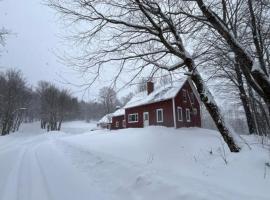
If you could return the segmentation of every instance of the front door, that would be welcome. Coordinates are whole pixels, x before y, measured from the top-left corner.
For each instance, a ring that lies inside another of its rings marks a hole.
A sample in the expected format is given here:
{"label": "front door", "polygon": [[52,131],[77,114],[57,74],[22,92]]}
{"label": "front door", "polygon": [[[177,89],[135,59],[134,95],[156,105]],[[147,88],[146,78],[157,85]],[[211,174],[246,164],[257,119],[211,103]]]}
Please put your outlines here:
{"label": "front door", "polygon": [[144,111],[143,116],[144,127],[149,126],[149,112],[145,112]]}

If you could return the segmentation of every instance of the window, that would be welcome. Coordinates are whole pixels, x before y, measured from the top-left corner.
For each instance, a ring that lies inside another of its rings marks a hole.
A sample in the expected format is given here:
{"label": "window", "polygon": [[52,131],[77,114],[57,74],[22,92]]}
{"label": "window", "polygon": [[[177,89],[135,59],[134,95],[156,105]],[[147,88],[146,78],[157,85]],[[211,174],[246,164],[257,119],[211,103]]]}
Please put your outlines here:
{"label": "window", "polygon": [[122,123],[123,128],[127,127],[126,126],[126,120],[123,120]]}
{"label": "window", "polygon": [[190,109],[187,108],[186,111],[186,121],[189,122],[191,121],[190,114]]}
{"label": "window", "polygon": [[177,107],[177,111],[178,121],[183,121],[182,110],[182,108],[181,107]]}
{"label": "window", "polygon": [[163,109],[158,109],[157,108],[156,113],[157,122],[163,122]]}
{"label": "window", "polygon": [[184,88],[182,93],[183,99],[183,101],[186,102],[187,100],[187,93],[185,89]]}
{"label": "window", "polygon": [[119,126],[119,121],[116,121],[116,123],[115,127],[118,128]]}
{"label": "window", "polygon": [[198,112],[196,108],[194,108],[193,107],[192,112],[193,115],[197,115]]}
{"label": "window", "polygon": [[138,122],[138,113],[132,113],[134,114],[129,114],[128,117],[128,122],[130,123],[134,123]]}

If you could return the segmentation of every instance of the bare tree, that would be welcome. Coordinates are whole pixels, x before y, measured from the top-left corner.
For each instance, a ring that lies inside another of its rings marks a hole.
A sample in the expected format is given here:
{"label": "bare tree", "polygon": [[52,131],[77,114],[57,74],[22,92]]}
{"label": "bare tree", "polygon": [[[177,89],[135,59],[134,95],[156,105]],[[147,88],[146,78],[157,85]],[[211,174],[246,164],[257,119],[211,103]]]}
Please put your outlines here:
{"label": "bare tree", "polygon": [[1,28],[0,31],[0,45],[4,46],[6,37],[9,33],[9,31],[4,28]]}
{"label": "bare tree", "polygon": [[57,130],[57,124],[58,110],[58,106],[59,90],[52,84],[45,82],[40,82],[39,85],[38,91],[39,91],[41,102],[41,128],[47,128],[48,132],[49,131]]}
{"label": "bare tree", "polygon": [[[261,129],[267,130],[267,128],[262,128],[269,125],[269,109],[265,106],[269,105],[267,98],[267,90],[259,87],[265,88],[267,84],[263,79],[269,77],[269,39],[270,30],[269,17],[269,8],[263,1],[224,0],[222,1],[211,1],[216,3],[210,4],[206,0],[203,5],[201,1],[196,1],[200,8],[204,16],[201,16],[195,4],[191,3],[194,7],[193,12],[182,8],[182,12],[208,26],[207,31],[202,31],[202,36],[200,39],[202,49],[207,49],[207,56],[203,55],[204,65],[212,66],[213,76],[220,78],[221,71],[223,71],[222,75],[230,80],[239,91],[239,96],[242,102],[245,112],[250,133],[255,133],[262,134]],[[249,87],[252,87],[256,94],[250,96]],[[246,57],[252,61],[252,65],[246,65],[243,60],[249,62]],[[246,54],[243,57],[241,52]],[[258,114],[262,117],[254,116]],[[264,102],[260,103],[263,98]],[[257,126],[261,123],[261,127]],[[252,72],[257,71],[256,74]]]}
{"label": "bare tree", "polygon": [[21,71],[11,70],[7,70],[4,74],[0,75],[0,106],[1,110],[0,119],[0,125],[1,135],[5,135],[10,133],[12,131],[17,131],[22,121],[23,113],[27,108],[30,100],[28,97],[28,90],[26,86],[26,82],[22,76]]}
{"label": "bare tree", "polygon": [[[227,82],[227,91],[219,90],[225,94],[223,98],[229,98],[233,97],[233,100],[237,102],[238,100],[234,98],[237,97],[241,102],[245,112],[246,119],[250,134],[255,133],[256,131],[254,119],[252,115],[252,110],[250,106],[248,93],[247,88],[246,80],[239,66],[238,58],[226,43],[224,43],[223,39],[218,37],[213,33],[209,30],[205,38],[205,34],[201,34],[200,41],[200,47],[197,48],[208,49],[200,59],[201,65],[207,70],[209,79],[215,79],[214,83],[215,82]],[[244,38],[246,32],[242,32],[237,29],[240,27],[241,21],[237,21],[242,17],[238,14],[237,17],[233,16],[230,16],[231,21],[235,17],[234,23],[235,25],[232,30],[236,38],[240,37],[244,40],[247,45],[244,46],[249,49],[247,38]],[[235,93],[229,96],[228,93],[233,93],[231,92]]]}
{"label": "bare tree", "polygon": [[113,113],[111,112],[115,111],[116,107],[120,105],[120,103],[118,99],[117,100],[117,95],[114,89],[113,89],[109,87],[104,87],[100,89],[99,96],[100,101],[104,107],[104,114]]}
{"label": "bare tree", "polygon": [[79,118],[76,116],[78,113],[79,108],[77,99],[71,96],[71,94],[66,90],[61,90],[54,85],[50,83],[44,81],[40,81],[38,85],[37,91],[39,95],[40,99],[39,101],[41,105],[40,106],[40,110],[41,126],[44,130],[46,127],[48,131],[53,131],[58,130],[58,132],[61,128],[62,122],[70,117],[73,119]]}
{"label": "bare tree", "polygon": [[63,90],[59,92],[58,101],[58,125],[57,130],[60,130],[61,128],[62,123],[65,118],[66,117],[72,112],[73,104],[73,100],[71,96],[67,90]]}
{"label": "bare tree", "polygon": [[131,99],[134,95],[131,91],[130,93],[125,96],[121,98],[121,103],[123,106],[127,104]]}
{"label": "bare tree", "polygon": [[[269,21],[269,8],[264,9],[265,3],[262,1],[254,1],[250,0],[244,1],[232,1],[224,0],[221,2],[216,2],[216,4],[209,4],[202,0],[195,0],[203,16],[197,15],[192,15],[192,17],[198,19],[202,22],[207,22],[209,26],[215,30],[224,40],[235,54],[240,68],[248,83],[265,102],[270,113],[270,94],[269,65],[267,69],[265,62],[265,58],[269,52],[268,47],[269,44],[265,43],[269,37],[269,31],[262,34],[264,30],[258,27],[264,23],[258,23],[261,21]],[[232,27],[235,24],[229,20],[231,19],[225,16],[227,15],[222,13],[234,12],[234,10],[230,10],[231,5],[237,4],[238,5],[232,9],[238,9],[242,7],[246,7],[249,11],[249,15],[245,24],[250,24],[249,30],[251,30],[250,35],[253,39],[253,48],[248,50],[242,45],[241,41],[232,34]],[[262,12],[260,12],[261,17],[256,19],[255,12],[253,4],[257,4],[257,6],[261,7]],[[189,12],[185,14],[191,16]],[[219,16],[222,15],[223,17]]]}
{"label": "bare tree", "polygon": [[[74,24],[89,24],[90,29],[80,31],[75,36],[76,41],[84,43],[84,55],[77,59],[77,66],[86,71],[96,72],[96,76],[93,81],[99,76],[104,66],[112,62],[119,62],[119,68],[115,78],[117,79],[123,71],[131,70],[135,73],[134,77],[130,79],[131,81],[146,68],[152,68],[152,74],[161,69],[170,71],[174,71],[185,67],[188,71],[190,76],[196,87],[201,99],[214,121],[223,138],[232,152],[238,152],[240,148],[235,141],[232,131],[228,129],[217,105],[211,93],[205,84],[202,77],[197,68],[193,56],[189,54],[187,49],[183,41],[183,36],[188,33],[205,26],[194,22],[194,20],[182,14],[179,9],[182,3],[176,0],[168,1],[134,0],[118,1],[114,0],[110,1],[102,0],[80,0],[76,1],[66,0],[49,0],[49,5],[67,17],[68,21]],[[86,45],[88,44],[98,42],[98,45]],[[136,66],[132,69],[128,66]]]}
{"label": "bare tree", "polygon": [[102,117],[104,116],[104,109],[105,111],[103,104],[99,102],[95,101],[92,101],[86,102],[83,101],[79,103],[80,111],[80,118],[87,121],[88,122],[90,122],[90,120],[98,120]]}
{"label": "bare tree", "polygon": [[39,96],[39,94],[31,88],[29,93],[30,97],[30,100],[29,105],[30,105],[26,111],[25,112],[25,122],[33,122],[39,120],[40,120],[40,110],[41,104]]}

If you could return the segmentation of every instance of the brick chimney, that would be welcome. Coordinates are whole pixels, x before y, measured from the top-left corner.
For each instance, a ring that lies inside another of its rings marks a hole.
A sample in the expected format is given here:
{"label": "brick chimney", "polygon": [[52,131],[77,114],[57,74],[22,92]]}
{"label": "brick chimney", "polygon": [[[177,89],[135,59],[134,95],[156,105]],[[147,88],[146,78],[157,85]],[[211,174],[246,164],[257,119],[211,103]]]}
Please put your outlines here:
{"label": "brick chimney", "polygon": [[147,93],[148,95],[152,93],[154,90],[154,83],[150,81],[148,81],[147,84]]}

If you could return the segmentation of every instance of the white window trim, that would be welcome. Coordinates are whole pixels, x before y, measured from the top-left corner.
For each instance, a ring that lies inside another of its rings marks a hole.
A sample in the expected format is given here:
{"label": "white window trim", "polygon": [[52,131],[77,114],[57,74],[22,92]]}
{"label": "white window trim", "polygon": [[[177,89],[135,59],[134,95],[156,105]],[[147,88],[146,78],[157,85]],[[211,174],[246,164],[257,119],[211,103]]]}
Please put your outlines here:
{"label": "white window trim", "polygon": [[[182,107],[177,107],[177,117],[178,121],[181,121],[182,123],[183,119],[183,111]],[[179,119],[179,112],[181,109],[181,119]]]}
{"label": "white window trim", "polygon": [[119,121],[116,121],[115,127],[118,128],[119,126]]}
{"label": "white window trim", "polygon": [[[191,122],[191,120],[190,109],[188,108],[186,108],[186,119],[187,122]],[[189,117],[187,114],[187,113],[189,113]],[[188,118],[189,118],[189,119],[188,120]]]}
{"label": "white window trim", "polygon": [[[164,112],[163,114],[163,109],[156,109],[156,119],[157,123],[165,122],[164,121],[164,115],[163,117]],[[162,118],[161,120],[158,120],[158,112],[161,111],[162,115],[161,114]]]}
{"label": "white window trim", "polygon": [[173,108],[172,106],[173,113],[174,127],[175,128],[177,128],[177,123],[176,116],[175,107],[176,109],[175,102],[175,98],[173,98],[172,100]]}
{"label": "white window trim", "polygon": [[[128,114],[128,118],[128,123],[137,123],[139,121],[139,117],[138,113],[131,113],[133,114]],[[132,115],[137,115],[137,120],[135,121],[130,121],[130,117],[129,116],[131,116]]]}

